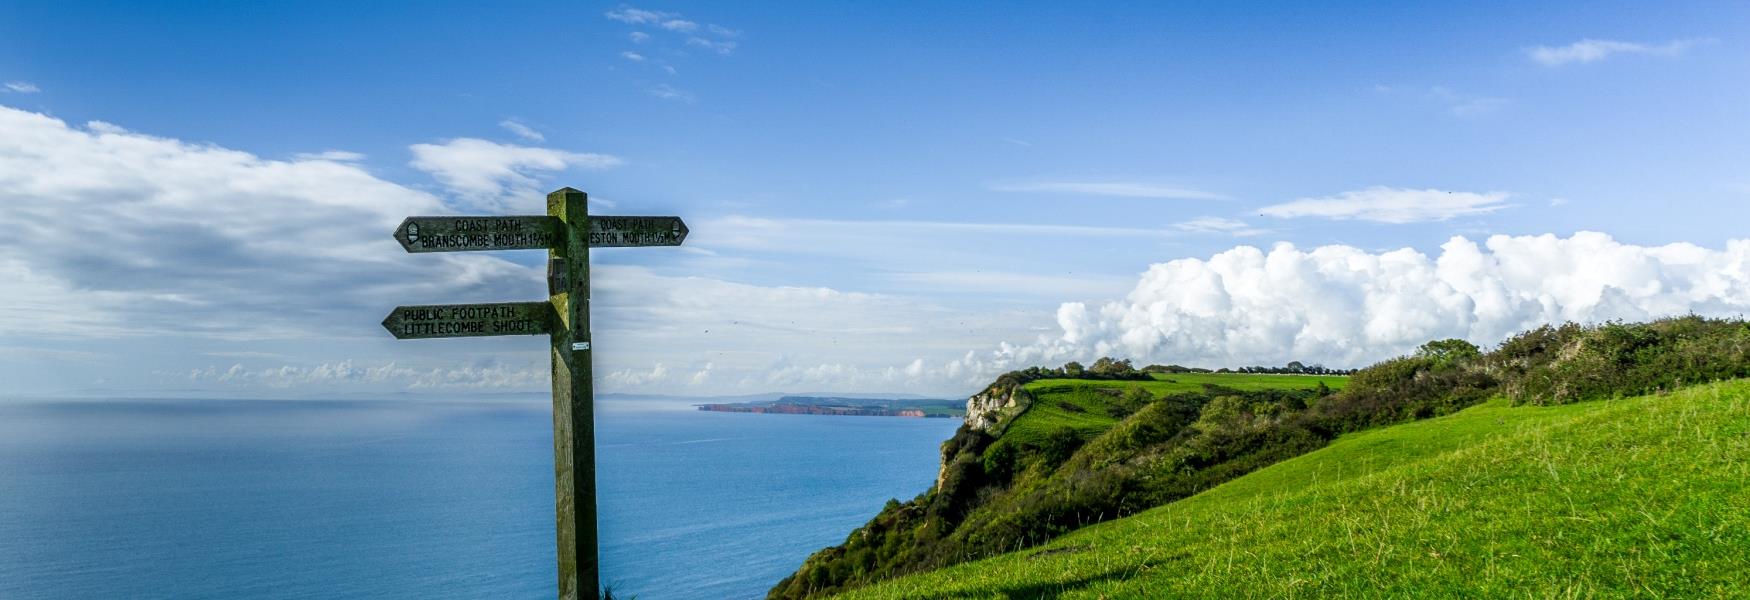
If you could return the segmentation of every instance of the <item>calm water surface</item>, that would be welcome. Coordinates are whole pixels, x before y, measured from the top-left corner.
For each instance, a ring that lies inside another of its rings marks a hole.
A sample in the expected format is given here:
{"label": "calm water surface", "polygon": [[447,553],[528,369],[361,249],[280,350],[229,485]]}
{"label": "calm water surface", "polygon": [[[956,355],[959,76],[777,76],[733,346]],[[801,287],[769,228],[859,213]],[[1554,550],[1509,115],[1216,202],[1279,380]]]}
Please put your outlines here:
{"label": "calm water surface", "polygon": [[[451,403],[322,401],[0,401],[0,598],[552,598],[555,588],[551,420],[545,402]],[[840,542],[891,497],[910,498],[933,483],[939,442],[950,436],[958,420],[705,413],[672,401],[604,402],[598,412],[599,482],[604,579],[644,600],[757,598],[815,549]]]}

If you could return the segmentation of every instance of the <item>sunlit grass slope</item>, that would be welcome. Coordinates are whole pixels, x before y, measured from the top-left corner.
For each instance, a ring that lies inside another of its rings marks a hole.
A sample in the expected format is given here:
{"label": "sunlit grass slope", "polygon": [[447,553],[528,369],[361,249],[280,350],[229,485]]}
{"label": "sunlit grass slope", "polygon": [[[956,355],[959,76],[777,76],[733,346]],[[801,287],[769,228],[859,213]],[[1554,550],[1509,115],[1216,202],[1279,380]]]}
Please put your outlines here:
{"label": "sunlit grass slope", "polygon": [[1036,548],[889,581],[851,592],[843,598],[948,598],[1461,597],[1740,597],[1750,592],[1750,382],[1742,380],[1688,388],[1668,395],[1588,402],[1554,407],[1510,406],[1500,399],[1447,416],[1347,435],[1325,448],[1265,468],[1192,497],[1119,520],[1084,528]]}
{"label": "sunlit grass slope", "polygon": [[1314,389],[1322,382],[1331,390],[1341,389],[1348,381],[1348,376],[1328,376],[1228,373],[1194,373],[1170,374],[1154,373],[1151,380],[1044,379],[1028,383],[1023,387],[1037,399],[1026,413],[1015,419],[1005,430],[1003,437],[1013,443],[1037,442],[1055,430],[1066,427],[1075,430],[1082,439],[1090,439],[1115,425],[1120,419],[1109,412],[1110,405],[1122,403],[1123,392],[1139,387],[1155,398],[1174,393],[1201,392],[1209,385],[1245,391],[1276,389]]}

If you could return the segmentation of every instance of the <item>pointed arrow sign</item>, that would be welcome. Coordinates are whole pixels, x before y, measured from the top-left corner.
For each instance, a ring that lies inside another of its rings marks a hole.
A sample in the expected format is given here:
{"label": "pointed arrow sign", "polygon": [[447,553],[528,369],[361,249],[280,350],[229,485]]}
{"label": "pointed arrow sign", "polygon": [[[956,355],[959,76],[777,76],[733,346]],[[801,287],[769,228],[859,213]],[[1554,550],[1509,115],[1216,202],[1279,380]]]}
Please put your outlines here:
{"label": "pointed arrow sign", "polygon": [[554,311],[550,301],[532,302],[439,305],[399,306],[384,319],[382,325],[398,339],[406,339],[547,334],[553,331]]}
{"label": "pointed arrow sign", "polygon": [[688,233],[688,228],[678,216],[589,216],[588,221],[588,247],[609,247],[680,246]]}
{"label": "pointed arrow sign", "polygon": [[394,237],[409,253],[559,248],[565,243],[560,231],[561,223],[554,216],[536,216],[421,217],[409,217],[395,230]]}

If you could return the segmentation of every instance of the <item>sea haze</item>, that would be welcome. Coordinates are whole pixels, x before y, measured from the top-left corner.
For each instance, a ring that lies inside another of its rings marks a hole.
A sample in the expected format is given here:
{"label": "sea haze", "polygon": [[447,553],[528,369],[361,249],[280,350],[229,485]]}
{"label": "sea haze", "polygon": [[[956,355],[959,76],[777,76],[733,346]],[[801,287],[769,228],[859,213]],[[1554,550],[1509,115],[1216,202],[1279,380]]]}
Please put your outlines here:
{"label": "sea haze", "polygon": [[[552,598],[555,586],[551,420],[546,402],[139,400],[74,400],[46,402],[0,402],[0,598],[540,598]],[[619,591],[645,600],[756,598],[818,548],[838,543],[891,497],[910,498],[932,484],[940,445],[959,420],[694,412],[683,400],[645,399],[602,402],[597,412],[603,577]]]}

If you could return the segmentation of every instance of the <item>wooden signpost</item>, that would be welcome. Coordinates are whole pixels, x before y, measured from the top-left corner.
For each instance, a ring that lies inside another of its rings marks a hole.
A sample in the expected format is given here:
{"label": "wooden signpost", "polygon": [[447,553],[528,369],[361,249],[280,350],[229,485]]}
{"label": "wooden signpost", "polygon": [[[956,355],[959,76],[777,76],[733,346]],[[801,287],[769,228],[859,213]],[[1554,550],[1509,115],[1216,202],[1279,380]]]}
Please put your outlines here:
{"label": "wooden signpost", "polygon": [[549,334],[551,345],[559,589],[560,600],[595,600],[600,595],[597,532],[593,416],[592,353],[589,324],[589,247],[679,246],[689,232],[679,217],[589,217],[586,193],[567,187],[548,194],[546,216],[408,217],[393,235],[409,253],[530,249],[549,249],[549,299],[544,302],[399,306],[382,323],[397,339]]}

